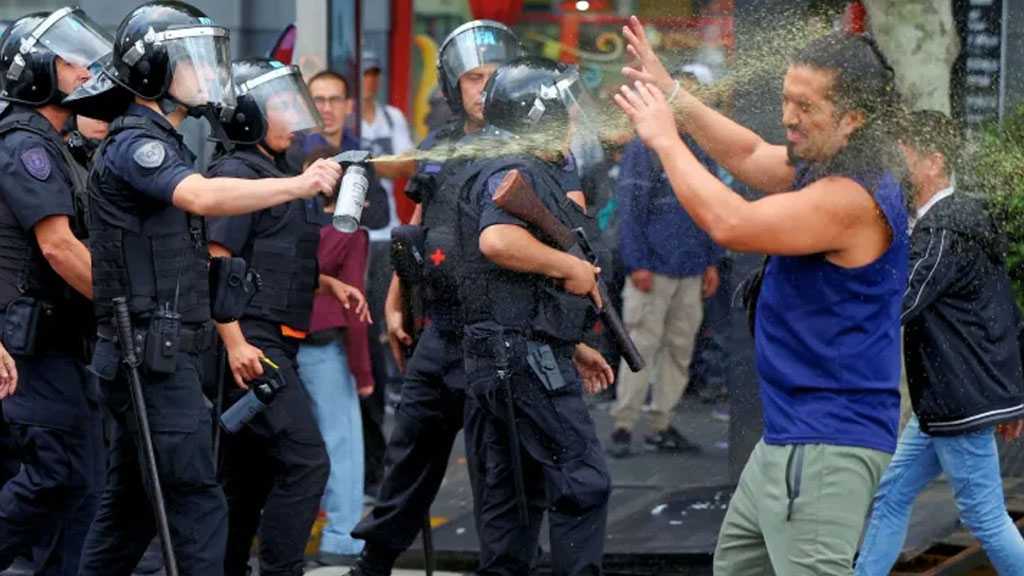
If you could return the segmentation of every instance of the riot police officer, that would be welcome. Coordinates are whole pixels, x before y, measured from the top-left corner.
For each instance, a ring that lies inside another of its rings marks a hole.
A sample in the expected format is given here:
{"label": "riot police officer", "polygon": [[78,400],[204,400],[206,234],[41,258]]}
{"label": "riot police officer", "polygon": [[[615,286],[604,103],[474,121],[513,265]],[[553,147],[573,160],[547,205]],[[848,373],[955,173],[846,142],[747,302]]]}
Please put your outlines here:
{"label": "riot police officer", "polygon": [[[397,557],[411,545],[441,485],[455,438],[463,424],[465,389],[461,343],[462,325],[456,276],[458,253],[454,230],[457,196],[445,182],[455,177],[465,160],[439,160],[422,162],[406,193],[418,204],[412,223],[422,225],[423,278],[424,314],[428,320],[405,367],[402,395],[386,452],[387,472],[374,509],[353,531],[353,537],[365,540],[365,548],[352,574],[389,575]],[[521,46],[513,32],[503,24],[485,19],[465,23],[450,33],[440,48],[437,67],[442,91],[455,117],[445,126],[427,136],[419,149],[442,151],[441,158],[449,156],[484,126],[482,90],[496,67],[520,55]],[[400,294],[402,287],[396,275],[392,281],[385,309],[389,337],[398,365],[406,364],[402,348],[413,345],[412,335],[406,333]],[[474,486],[480,448],[467,449]]]}
{"label": "riot police officer", "polygon": [[464,198],[458,220],[458,243],[465,248],[459,288],[466,327],[464,343],[467,390],[484,428],[487,463],[477,523],[482,544],[491,553],[482,559],[477,574],[528,574],[537,546],[537,536],[544,509],[549,510],[552,570],[557,575],[600,574],[610,481],[604,457],[580,390],[609,383],[612,377],[611,369],[597,352],[579,342],[595,320],[588,294],[600,305],[595,289],[595,266],[541,242],[539,229],[499,207],[492,197],[509,170],[516,168],[547,211],[568,228],[594,229],[593,221],[569,197],[560,176],[571,132],[570,123],[580,121],[585,113],[578,106],[582,92],[577,73],[561,64],[538,58],[521,58],[498,68],[486,86],[485,115],[499,142],[533,137],[529,154],[478,160],[462,191]]}
{"label": "riot police officer", "polygon": [[[238,322],[217,325],[227,353],[230,376],[239,386],[264,373],[262,358],[270,358],[285,383],[271,404],[238,433],[224,437],[221,473],[229,509],[229,531],[225,571],[228,576],[241,576],[247,573],[248,557],[257,528],[260,535],[260,574],[290,576],[301,574],[305,548],[328,477],[329,461],[310,401],[296,369],[297,350],[308,329],[316,290],[330,291],[348,307],[350,297],[365,308],[361,295],[332,277],[318,274],[317,255],[321,227],[329,221],[319,197],[298,200],[245,215],[211,219],[209,229],[210,253],[216,257],[242,256],[261,277],[261,287]],[[319,117],[298,68],[270,60],[254,59],[235,62],[232,67],[238,105],[231,119],[224,124],[225,134],[235,148],[215,159],[208,175],[251,179],[285,176],[288,164],[285,156],[296,132],[318,127]],[[242,389],[229,394],[229,402],[241,395]]]}
{"label": "riot police officer", "polygon": [[47,550],[36,549],[37,574],[76,574],[85,534],[95,512],[103,469],[103,449],[95,382],[86,372],[87,350],[92,328],[88,302],[93,292],[83,213],[86,177],[63,142],[60,132],[72,112],[60,104],[63,97],[90,78],[90,67],[111,50],[111,42],[80,9],[64,8],[48,13],[34,13],[16,20],[0,39],[0,73],[3,79],[4,112],[0,120],[0,313],[4,345],[14,354],[21,384],[3,403],[3,412],[21,456],[21,469],[0,490],[0,572],[9,567],[15,556],[45,542]]}
{"label": "riot police officer", "polygon": [[[218,131],[220,117],[228,117],[236,105],[228,56],[228,33],[192,6],[178,1],[149,2],[129,12],[117,30],[110,68],[104,73],[112,91],[128,91],[131,102],[110,125],[110,133],[96,153],[90,179],[89,221],[98,340],[91,367],[101,376],[104,401],[114,420],[106,488],[82,555],[81,575],[129,575],[157,530],[140,462],[136,421],[128,396],[128,372],[119,361],[125,344],[114,335],[113,299],[126,298],[142,362],[139,371],[170,528],[170,534],[181,574],[222,575],[227,534],[227,509],[224,495],[215,477],[209,405],[201,389],[214,338],[208,277],[209,260],[204,216],[243,214],[334,190],[341,168],[332,161],[320,161],[298,177],[251,180],[203,177],[193,169],[194,158],[176,129],[187,115],[204,115]],[[118,102],[112,95],[100,101]]]}

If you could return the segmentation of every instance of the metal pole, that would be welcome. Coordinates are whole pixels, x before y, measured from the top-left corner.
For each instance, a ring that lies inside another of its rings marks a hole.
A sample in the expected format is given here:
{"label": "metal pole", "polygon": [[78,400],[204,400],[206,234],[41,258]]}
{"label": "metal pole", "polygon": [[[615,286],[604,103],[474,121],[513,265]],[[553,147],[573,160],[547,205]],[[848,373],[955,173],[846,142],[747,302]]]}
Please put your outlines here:
{"label": "metal pole", "polygon": [[353,82],[355,95],[354,104],[354,132],[356,139],[360,141],[360,148],[362,148],[361,123],[362,125],[362,80],[363,80],[361,59],[362,55],[362,4],[363,0],[353,0],[354,4],[354,52],[355,66],[354,68],[356,77]]}

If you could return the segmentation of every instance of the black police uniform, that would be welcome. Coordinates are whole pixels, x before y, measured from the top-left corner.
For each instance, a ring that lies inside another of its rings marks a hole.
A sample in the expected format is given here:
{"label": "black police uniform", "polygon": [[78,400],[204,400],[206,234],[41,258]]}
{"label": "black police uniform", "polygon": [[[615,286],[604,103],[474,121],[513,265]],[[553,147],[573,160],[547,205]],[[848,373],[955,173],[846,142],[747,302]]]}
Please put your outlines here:
{"label": "black police uniform", "polygon": [[181,317],[180,339],[171,374],[152,370],[144,363],[140,370],[159,473],[180,573],[204,576],[222,574],[227,533],[227,505],[215,475],[212,447],[210,403],[202,394],[206,356],[213,351],[214,330],[210,321],[207,249],[204,220],[172,206],[174,187],[193,173],[194,157],[172,125],[162,115],[135,103],[110,126],[110,134],[97,152],[90,180],[90,247],[92,252],[94,295],[99,337],[91,368],[100,375],[103,399],[114,420],[106,489],[83,551],[81,575],[129,575],[157,531],[148,489],[141,471],[136,421],[131,411],[128,376],[120,360],[120,343],[114,341],[112,297],[127,296],[134,331],[143,334],[160,309],[176,307]]}
{"label": "black police uniform", "polygon": [[[86,370],[87,348],[92,324],[86,299],[76,292],[51,268],[39,249],[32,229],[42,220],[52,216],[69,216],[74,234],[85,237],[81,219],[85,178],[50,122],[32,108],[12,104],[0,120],[0,316],[3,320],[5,345],[15,358],[19,376],[17,393],[3,401],[3,412],[20,455],[21,468],[0,490],[0,571],[7,567],[19,553],[27,553],[36,543],[50,542],[47,553],[36,556],[38,574],[76,574],[85,534],[94,515],[103,473],[103,447],[95,380]],[[26,306],[34,306],[39,317],[33,350],[17,351],[18,325],[26,320]]]}
{"label": "black police uniform", "polygon": [[[240,327],[248,343],[258,348],[278,366],[286,383],[272,403],[237,434],[223,436],[222,475],[229,506],[230,525],[225,568],[226,576],[246,575],[249,553],[257,528],[260,535],[260,573],[269,576],[290,576],[302,574],[304,551],[328,478],[330,467],[325,445],[313,414],[311,401],[297,374],[296,360],[300,339],[282,334],[283,325],[299,333],[308,330],[314,295],[318,285],[317,251],[321,227],[329,221],[319,198],[292,201],[247,215],[210,219],[209,239],[246,260],[261,277],[261,287],[240,320]],[[210,176],[252,179],[285,176],[276,163],[252,146],[244,146],[217,159],[209,169]],[[228,373],[224,378],[231,390],[226,392],[229,403],[244,395]]]}
{"label": "black police uniform", "polygon": [[[465,163],[459,161],[437,162],[423,162],[407,193],[413,201],[422,204],[423,225],[426,230],[424,245],[424,310],[426,325],[406,366],[401,395],[386,453],[386,472],[375,507],[352,531],[352,536],[367,541],[360,567],[371,574],[390,569],[396,558],[410,546],[418,533],[444,478],[454,441],[463,424],[465,409],[465,379],[462,354],[462,323],[456,278],[458,250],[454,245],[455,231],[453,225],[458,194],[447,185]],[[463,127],[463,120],[459,119],[430,134],[418,147],[422,150],[453,147],[467,142]],[[467,450],[471,480],[475,486],[477,450]]]}
{"label": "black police uniform", "polygon": [[[560,167],[531,158],[482,162],[475,180],[464,188],[468,199],[459,215],[460,244],[465,249],[461,290],[466,325],[464,345],[468,395],[473,398],[480,413],[486,468],[478,502],[480,540],[487,543],[488,556],[482,555],[477,574],[528,574],[537,549],[537,537],[544,509],[548,509],[553,574],[600,574],[610,481],[603,453],[582,395],[581,384],[571,358],[575,347],[595,319],[588,299],[566,293],[550,279],[500,268],[479,253],[479,233],[495,223],[523,226],[539,237],[539,233],[493,204],[492,195],[508,169],[518,168],[532,184],[540,199],[557,218],[570,227],[593,228],[593,221],[566,196]],[[514,442],[520,445],[521,472],[524,480],[528,522],[521,521],[512,451]],[[509,420],[510,395],[515,417]]]}

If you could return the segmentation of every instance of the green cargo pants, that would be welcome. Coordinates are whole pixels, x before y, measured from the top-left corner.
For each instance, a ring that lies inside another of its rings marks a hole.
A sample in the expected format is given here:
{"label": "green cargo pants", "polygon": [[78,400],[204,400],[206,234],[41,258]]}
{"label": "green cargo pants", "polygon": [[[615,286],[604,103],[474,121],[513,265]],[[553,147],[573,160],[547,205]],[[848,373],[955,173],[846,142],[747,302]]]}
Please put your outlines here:
{"label": "green cargo pants", "polygon": [[875,490],[892,455],[871,449],[821,444],[776,446],[765,444],[762,439],[755,448],[743,471],[720,531],[714,562],[714,576],[759,576],[852,575],[853,560]]}

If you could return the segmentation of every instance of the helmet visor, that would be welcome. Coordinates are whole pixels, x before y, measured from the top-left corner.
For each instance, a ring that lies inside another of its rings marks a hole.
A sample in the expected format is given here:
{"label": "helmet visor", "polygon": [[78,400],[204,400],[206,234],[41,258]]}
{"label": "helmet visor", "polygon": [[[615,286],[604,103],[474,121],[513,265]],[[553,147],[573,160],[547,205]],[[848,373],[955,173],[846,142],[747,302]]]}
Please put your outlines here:
{"label": "helmet visor", "polygon": [[555,83],[561,100],[568,114],[570,137],[569,147],[575,159],[577,168],[581,175],[602,162],[605,157],[599,134],[600,128],[597,105],[591,95],[585,88],[576,70],[572,70]]}
{"label": "helmet visor", "polygon": [[282,66],[237,86],[239,96],[249,94],[257,104],[270,129],[276,131],[298,132],[322,127],[322,122],[305,83],[297,67],[293,66]]}
{"label": "helmet visor", "polygon": [[197,27],[193,28],[168,30],[162,33],[168,56],[172,79],[168,92],[172,97],[189,107],[211,106],[217,108],[235,108],[236,99],[231,76],[229,37],[226,29],[217,27]]}
{"label": "helmet visor", "polygon": [[507,62],[519,56],[521,51],[519,41],[509,30],[492,25],[478,23],[474,23],[462,31],[453,33],[443,48],[440,57],[441,66],[452,83],[457,82],[458,78],[468,71],[486,64]]}
{"label": "helmet visor", "polygon": [[94,76],[98,73],[100,68],[99,61],[105,56],[111,53],[113,45],[111,38],[100,29],[84,12],[77,8],[63,8],[52,13],[32,32],[39,43],[66,61],[74,65],[90,69]]}

